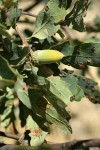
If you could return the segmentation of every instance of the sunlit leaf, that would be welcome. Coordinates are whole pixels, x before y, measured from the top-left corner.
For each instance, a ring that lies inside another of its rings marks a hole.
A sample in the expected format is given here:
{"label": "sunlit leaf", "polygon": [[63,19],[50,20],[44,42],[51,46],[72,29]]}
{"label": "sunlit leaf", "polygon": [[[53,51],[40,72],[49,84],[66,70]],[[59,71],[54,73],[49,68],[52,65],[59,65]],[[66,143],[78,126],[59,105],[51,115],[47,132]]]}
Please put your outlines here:
{"label": "sunlit leaf", "polygon": [[19,81],[16,82],[15,86],[15,90],[19,99],[24,105],[30,109],[31,109],[31,105],[30,100],[28,95],[28,91],[27,87],[25,83],[19,80]]}
{"label": "sunlit leaf", "polygon": [[54,107],[50,106],[49,106],[46,111],[46,118],[49,122],[54,123],[61,129],[62,129],[62,130],[65,134],[69,134],[67,133],[72,132],[72,130],[67,120],[67,119],[64,118],[59,114],[58,113]]}
{"label": "sunlit leaf", "polygon": [[45,138],[47,134],[47,132],[43,131],[33,119],[32,116],[29,115],[27,119],[26,127],[27,128],[25,129],[30,131],[29,136],[31,137],[30,144],[32,146],[37,146],[41,145],[44,141]]}
{"label": "sunlit leaf", "polygon": [[47,11],[46,9],[41,11],[37,17],[35,26],[36,26],[35,30],[32,36],[33,37],[39,38],[40,39],[44,39],[55,34],[58,30],[60,27],[60,25],[56,24],[59,22],[64,19],[64,18],[66,15],[66,11],[62,4],[61,4],[59,0],[50,0],[47,5]]}

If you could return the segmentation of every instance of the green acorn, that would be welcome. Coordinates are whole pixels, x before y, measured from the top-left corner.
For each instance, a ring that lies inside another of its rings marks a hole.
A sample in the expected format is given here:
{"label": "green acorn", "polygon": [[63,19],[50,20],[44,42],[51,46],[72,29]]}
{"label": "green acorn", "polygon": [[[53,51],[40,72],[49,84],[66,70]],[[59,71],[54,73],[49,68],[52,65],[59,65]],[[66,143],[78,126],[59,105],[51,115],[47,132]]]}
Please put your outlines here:
{"label": "green acorn", "polygon": [[38,50],[34,52],[33,51],[32,58],[32,59],[35,64],[48,64],[57,62],[61,60],[64,56],[62,53],[56,50],[51,50],[48,49],[44,50]]}

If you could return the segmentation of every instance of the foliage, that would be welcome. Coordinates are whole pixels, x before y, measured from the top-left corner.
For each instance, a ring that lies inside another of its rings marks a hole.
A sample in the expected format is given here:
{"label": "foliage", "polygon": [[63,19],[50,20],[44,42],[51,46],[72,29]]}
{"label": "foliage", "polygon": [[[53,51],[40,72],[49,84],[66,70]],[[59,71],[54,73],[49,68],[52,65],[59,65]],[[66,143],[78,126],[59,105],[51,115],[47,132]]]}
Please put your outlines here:
{"label": "foliage", "polygon": [[[1,0],[0,3],[0,61],[0,114],[1,127],[2,126],[8,129],[12,122],[14,125],[17,118],[15,111],[16,107],[20,108],[19,109],[19,115],[18,117],[21,122],[22,127],[25,126],[25,132],[19,137],[20,144],[27,145],[35,146],[40,145],[45,142],[46,135],[49,133],[49,125],[55,123],[65,134],[72,133],[72,130],[69,121],[71,118],[70,112],[66,109],[69,102],[75,101],[79,102],[85,95],[89,98],[91,102],[96,103],[100,103],[100,92],[98,88],[96,88],[97,83],[96,82],[86,78],[84,76],[72,73],[71,71],[66,69],[64,70],[59,69],[59,64],[61,62],[67,66],[69,65],[75,68],[82,70],[86,70],[88,66],[100,67],[100,42],[82,42],[75,40],[74,42],[72,39],[68,40],[64,40],[64,32],[61,28],[66,25],[71,28],[82,32],[82,31],[86,30],[83,17],[87,10],[90,3],[90,0],[77,0],[73,5],[72,1],[66,0],[51,0],[45,1],[45,6],[43,10],[37,15],[35,25],[35,29],[30,37],[27,33],[28,38],[25,38],[23,33],[18,30],[17,25],[20,18],[23,13],[23,10],[19,9],[17,0]],[[34,55],[34,51],[40,50],[42,51],[46,49],[50,49],[57,50],[63,54],[65,57],[59,62],[48,64],[39,65],[33,61],[37,59]],[[11,36],[8,30],[12,27],[17,33]],[[60,42],[56,39],[55,35],[56,33],[60,36],[61,40]],[[19,101],[18,106],[14,105],[17,98]],[[70,7],[73,7],[71,11]]]}

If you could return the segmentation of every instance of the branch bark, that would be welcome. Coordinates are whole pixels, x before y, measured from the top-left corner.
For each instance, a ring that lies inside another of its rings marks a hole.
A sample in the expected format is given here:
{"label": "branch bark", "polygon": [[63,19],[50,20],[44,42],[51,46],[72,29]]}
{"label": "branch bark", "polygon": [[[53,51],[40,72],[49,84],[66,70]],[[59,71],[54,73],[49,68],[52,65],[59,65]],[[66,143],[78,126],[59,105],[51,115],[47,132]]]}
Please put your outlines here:
{"label": "branch bark", "polygon": [[48,150],[77,150],[75,149],[80,150],[87,150],[91,148],[100,148],[100,139],[90,139],[88,140],[73,140],[73,141],[60,144],[47,144],[49,143],[39,146],[36,147],[32,146],[28,146],[12,145],[8,144],[6,145],[2,145],[0,149],[1,150],[20,150],[18,149],[23,150],[41,150],[39,149]]}

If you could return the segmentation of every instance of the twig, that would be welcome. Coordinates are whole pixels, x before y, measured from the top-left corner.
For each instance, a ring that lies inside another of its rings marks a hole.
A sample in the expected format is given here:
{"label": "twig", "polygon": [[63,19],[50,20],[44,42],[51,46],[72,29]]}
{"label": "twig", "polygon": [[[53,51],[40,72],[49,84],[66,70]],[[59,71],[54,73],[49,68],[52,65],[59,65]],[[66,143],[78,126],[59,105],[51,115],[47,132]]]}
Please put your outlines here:
{"label": "twig", "polygon": [[32,17],[36,17],[36,15],[29,12],[27,12],[23,11],[22,14],[23,15],[27,15]]}
{"label": "twig", "polygon": [[19,20],[18,23],[29,24],[31,25],[32,23],[32,25],[36,22],[32,21],[22,20]]}
{"label": "twig", "polygon": [[16,140],[20,140],[18,139],[21,138],[16,135],[14,135],[0,131],[0,136],[1,136],[14,139]]}
{"label": "twig", "polygon": [[89,148],[94,147],[100,147],[100,139],[91,139],[87,140],[77,140],[69,142],[69,144],[68,148],[72,149],[70,150],[74,149],[72,150],[77,149],[77,150],[80,149],[85,149],[83,150],[87,149],[86,150]]}
{"label": "twig", "polygon": [[51,143],[44,144],[40,146],[28,146],[12,145],[8,144],[4,146],[1,147],[0,150],[19,150],[17,149],[24,150],[22,149],[26,150],[28,149],[29,150],[35,150],[39,149],[48,150],[48,149],[50,150],[54,149],[52,150],[73,150],[77,149],[78,150],[82,149],[83,150],[87,150],[87,149],[95,147],[96,148],[100,148],[100,139],[91,139],[87,140],[72,140],[74,141],[58,144],[59,143],[53,144],[52,143],[50,144]]}
{"label": "twig", "polygon": [[[18,28],[16,25],[16,29],[15,27],[16,31],[20,37],[23,43],[23,46],[27,46],[28,47],[30,56],[32,57],[33,52],[25,38],[21,32]],[[24,57],[24,59],[25,59],[25,58]]]}
{"label": "twig", "polygon": [[23,47],[24,45],[29,47],[29,46],[25,38],[21,32],[16,25],[16,29],[15,27],[16,31],[20,37],[23,43]]}
{"label": "twig", "polygon": [[21,32],[16,25],[16,29],[15,27],[16,31],[20,37],[23,43],[23,46],[27,46],[29,50],[30,53],[33,53],[32,50],[29,45],[25,38]]}
{"label": "twig", "polygon": [[[18,28],[17,25],[15,29],[16,31],[20,37],[23,43],[23,48],[24,46],[28,47],[28,54],[31,53],[32,53],[32,52],[31,48],[30,48],[28,43],[25,38],[21,32]],[[23,62],[25,62],[26,58],[27,57],[24,57],[19,64]]]}

